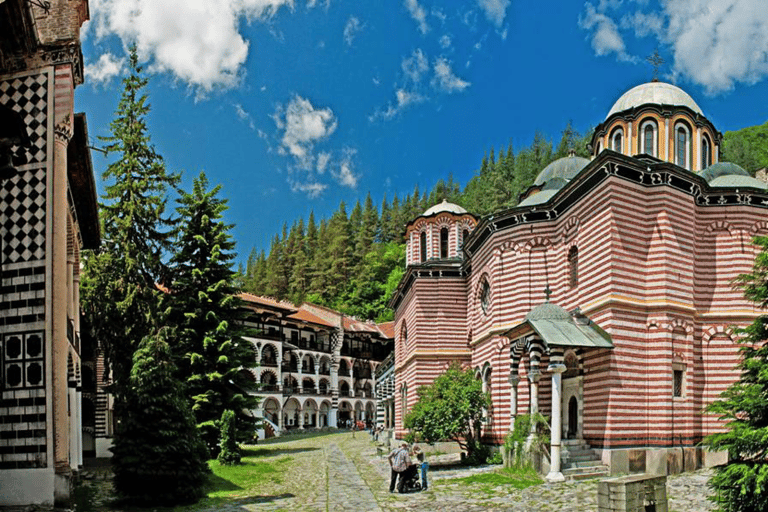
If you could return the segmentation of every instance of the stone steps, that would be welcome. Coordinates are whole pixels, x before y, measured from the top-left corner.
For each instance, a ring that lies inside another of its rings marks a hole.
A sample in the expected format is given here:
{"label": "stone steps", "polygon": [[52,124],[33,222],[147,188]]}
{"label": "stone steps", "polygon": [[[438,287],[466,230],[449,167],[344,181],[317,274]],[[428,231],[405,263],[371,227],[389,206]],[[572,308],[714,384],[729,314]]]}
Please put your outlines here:
{"label": "stone steps", "polygon": [[603,464],[594,451],[587,443],[582,440],[565,440],[562,442],[563,450],[563,468],[562,473],[566,480],[578,480],[606,476],[609,474],[609,467]]}

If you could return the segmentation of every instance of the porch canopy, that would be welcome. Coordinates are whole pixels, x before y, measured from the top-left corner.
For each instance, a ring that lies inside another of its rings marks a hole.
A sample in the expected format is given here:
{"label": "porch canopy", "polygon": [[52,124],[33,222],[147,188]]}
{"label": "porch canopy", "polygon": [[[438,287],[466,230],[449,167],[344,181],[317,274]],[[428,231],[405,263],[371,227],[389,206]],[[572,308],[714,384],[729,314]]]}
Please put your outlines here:
{"label": "porch canopy", "polygon": [[[564,478],[560,470],[562,411],[561,399],[562,393],[561,374],[567,369],[563,363],[564,353],[566,349],[612,349],[613,344],[609,334],[580,312],[578,308],[570,312],[547,300],[529,312],[524,321],[502,334],[511,340],[511,370],[510,381],[513,393],[512,400],[513,414],[516,413],[517,399],[518,367],[525,353],[529,354],[528,378],[530,382],[530,412],[532,416],[538,412],[538,381],[540,377],[539,365],[542,354],[549,354],[549,365],[547,369],[551,374],[552,385],[551,445],[549,481],[562,481]],[[531,440],[534,433],[536,423],[532,422]]]}

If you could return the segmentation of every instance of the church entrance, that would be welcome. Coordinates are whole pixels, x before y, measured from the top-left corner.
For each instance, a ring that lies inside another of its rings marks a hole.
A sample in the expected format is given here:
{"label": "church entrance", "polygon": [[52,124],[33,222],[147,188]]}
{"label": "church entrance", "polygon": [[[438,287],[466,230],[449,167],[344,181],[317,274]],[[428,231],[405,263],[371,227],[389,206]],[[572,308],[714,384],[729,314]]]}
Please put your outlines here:
{"label": "church entrance", "polygon": [[572,439],[576,437],[578,430],[578,402],[575,396],[571,396],[568,405],[568,422],[567,433],[566,438]]}

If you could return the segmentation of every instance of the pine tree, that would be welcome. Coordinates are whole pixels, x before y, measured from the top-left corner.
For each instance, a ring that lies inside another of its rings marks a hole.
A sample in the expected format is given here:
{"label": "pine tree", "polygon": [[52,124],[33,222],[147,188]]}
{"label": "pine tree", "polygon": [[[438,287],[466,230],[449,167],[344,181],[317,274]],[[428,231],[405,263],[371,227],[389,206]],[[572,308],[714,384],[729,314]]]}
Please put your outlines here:
{"label": "pine tree", "polygon": [[252,439],[255,427],[252,412],[257,406],[257,398],[248,393],[256,388],[248,373],[240,370],[255,366],[255,354],[251,343],[244,339],[243,315],[238,296],[239,290],[233,286],[233,265],[235,244],[229,232],[233,226],[224,222],[223,215],[227,208],[227,201],[218,197],[222,186],[210,188],[205,173],[194,179],[192,193],[182,193],[177,211],[182,221],[177,236],[177,249],[171,260],[173,281],[163,302],[170,311],[170,322],[177,327],[179,340],[174,349],[176,362],[182,375],[186,378],[187,394],[203,439],[214,454],[217,450],[219,434],[216,424],[225,410],[234,410],[237,416],[238,440]]}
{"label": "pine tree", "polygon": [[197,501],[202,496],[208,468],[206,464],[206,449],[200,438],[181,383],[175,376],[176,370],[168,343],[173,334],[169,328],[162,328],[158,334],[146,337],[141,343],[133,358],[132,370],[127,385],[126,401],[120,427],[115,433],[112,462],[115,492],[127,503],[148,506],[169,506]]}
{"label": "pine tree", "polygon": [[84,313],[105,355],[107,366],[111,372],[114,413],[122,421],[134,351],[142,339],[156,332],[160,296],[155,284],[163,282],[166,273],[162,255],[170,251],[172,220],[166,216],[167,191],[177,185],[180,176],[167,172],[161,157],[151,144],[146,121],[150,108],[144,90],[148,83],[138,63],[136,48],[131,47],[128,60],[128,75],[123,81],[123,92],[114,118],[110,125],[111,136],[105,137],[107,155],[118,155],[102,175],[105,186],[100,212],[105,244],[101,251],[86,256],[81,292]]}
{"label": "pine tree", "polygon": [[[705,441],[713,450],[727,450],[731,459],[728,464],[715,468],[715,474],[710,481],[710,485],[717,493],[711,498],[723,512],[763,512],[768,510],[768,413],[768,353],[768,315],[762,314],[749,326],[736,332],[743,337],[739,340],[742,359],[738,366],[741,371],[740,379],[723,393],[719,400],[708,406],[708,412],[715,413],[726,422],[727,432],[712,435]],[[764,309],[768,306],[768,237],[760,236],[753,241],[762,249],[756,258],[752,273],[740,276],[738,280],[744,289],[746,298]]]}

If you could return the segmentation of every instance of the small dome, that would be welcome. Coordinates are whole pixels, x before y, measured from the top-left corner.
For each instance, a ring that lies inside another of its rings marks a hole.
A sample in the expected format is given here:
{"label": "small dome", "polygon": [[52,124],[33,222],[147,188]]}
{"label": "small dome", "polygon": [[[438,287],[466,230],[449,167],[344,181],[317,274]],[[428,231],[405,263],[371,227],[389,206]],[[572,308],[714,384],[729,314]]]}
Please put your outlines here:
{"label": "small dome", "polygon": [[734,175],[726,175],[724,176],[720,176],[709,181],[709,186],[714,187],[743,188],[753,188],[761,190],[765,190],[768,189],[768,184],[750,176]]}
{"label": "small dome", "polygon": [[449,203],[446,199],[443,199],[443,202],[438,204],[431,207],[422,214],[422,216],[429,216],[444,212],[447,212],[457,214],[464,214],[468,212],[460,206],[453,203]]}
{"label": "small dome", "polygon": [[526,316],[526,321],[555,320],[570,320],[571,314],[561,307],[549,302],[545,302],[532,309]]}
{"label": "small dome", "polygon": [[689,108],[698,114],[703,115],[703,112],[693,99],[684,91],[678,87],[671,84],[660,82],[649,82],[635,87],[623,94],[615,103],[606,117],[607,119],[616,113],[646,104],[657,104],[685,106]]}
{"label": "small dome", "polygon": [[576,176],[590,161],[582,157],[571,155],[554,161],[544,168],[539,174],[534,182],[534,185],[540,186],[556,178],[560,178],[567,181]]}
{"label": "small dome", "polygon": [[737,164],[730,162],[720,162],[713,164],[698,173],[708,182],[711,182],[717,178],[724,176],[743,176],[750,177],[749,173]]}

